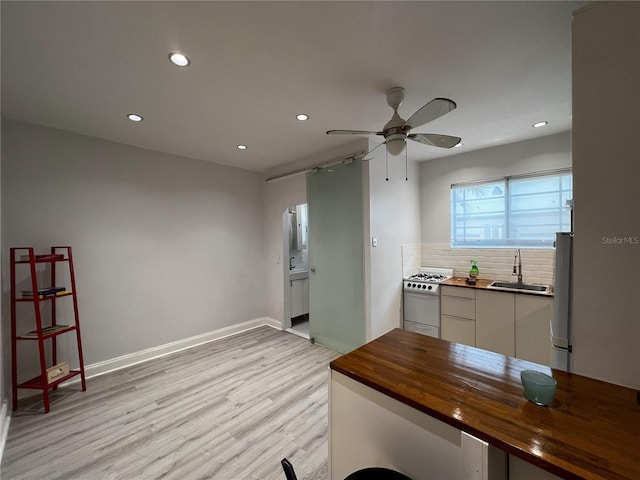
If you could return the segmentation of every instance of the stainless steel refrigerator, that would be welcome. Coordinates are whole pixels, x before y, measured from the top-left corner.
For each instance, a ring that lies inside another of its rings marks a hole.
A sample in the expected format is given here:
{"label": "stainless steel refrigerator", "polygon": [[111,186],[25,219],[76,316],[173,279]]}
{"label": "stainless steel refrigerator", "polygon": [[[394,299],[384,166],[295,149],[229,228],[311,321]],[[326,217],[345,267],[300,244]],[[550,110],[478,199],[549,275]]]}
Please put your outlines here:
{"label": "stainless steel refrigerator", "polygon": [[571,330],[572,322],[571,308],[572,300],[572,259],[573,233],[567,232],[558,232],[556,236],[555,247],[554,286],[553,312],[551,321],[552,367],[570,372],[572,364],[571,360],[572,344]]}

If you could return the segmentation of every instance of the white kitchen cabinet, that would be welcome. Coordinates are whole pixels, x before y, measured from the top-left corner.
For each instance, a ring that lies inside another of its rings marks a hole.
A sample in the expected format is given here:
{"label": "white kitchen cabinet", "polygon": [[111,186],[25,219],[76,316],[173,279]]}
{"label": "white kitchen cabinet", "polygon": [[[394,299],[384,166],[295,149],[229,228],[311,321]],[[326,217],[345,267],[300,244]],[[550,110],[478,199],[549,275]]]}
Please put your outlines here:
{"label": "white kitchen cabinet", "polygon": [[552,297],[536,295],[441,285],[441,339],[472,346],[545,365],[550,365],[551,356],[550,333],[549,326],[552,308]]}
{"label": "white kitchen cabinet", "polygon": [[292,318],[309,313],[309,303],[308,299],[309,295],[309,291],[308,278],[302,278],[304,279],[290,280],[290,315]]}
{"label": "white kitchen cabinet", "polygon": [[515,305],[515,357],[545,365],[551,365],[550,323],[552,312],[552,298],[521,294],[516,294]]}
{"label": "white kitchen cabinet", "polygon": [[466,318],[456,317],[445,315],[441,315],[441,338],[445,340],[471,346],[475,346],[475,328],[476,330],[475,320]]}
{"label": "white kitchen cabinet", "polygon": [[469,288],[441,285],[441,338],[448,341],[474,346],[476,342],[476,326],[475,322],[476,308],[475,304],[476,290],[472,288]]}
{"label": "white kitchen cabinet", "polygon": [[476,291],[472,288],[441,286],[441,313],[444,314],[458,317],[474,319],[475,317],[475,305]]}
{"label": "white kitchen cabinet", "polygon": [[515,356],[515,326],[514,322],[515,300],[516,293],[486,291],[479,289],[476,293],[476,315],[475,319],[476,329],[476,346],[480,348],[510,356]]}

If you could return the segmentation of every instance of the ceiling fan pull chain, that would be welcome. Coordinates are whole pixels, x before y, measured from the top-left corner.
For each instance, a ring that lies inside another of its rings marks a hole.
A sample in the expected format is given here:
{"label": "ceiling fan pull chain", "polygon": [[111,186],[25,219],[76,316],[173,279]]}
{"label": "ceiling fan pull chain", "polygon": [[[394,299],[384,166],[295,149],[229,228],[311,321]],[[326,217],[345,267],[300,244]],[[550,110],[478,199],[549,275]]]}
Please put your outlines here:
{"label": "ceiling fan pull chain", "polygon": [[385,149],[385,153],[386,171],[386,181],[389,181],[388,168],[388,153]]}
{"label": "ceiling fan pull chain", "polygon": [[408,181],[408,151],[407,153],[408,148],[405,148],[405,181]]}

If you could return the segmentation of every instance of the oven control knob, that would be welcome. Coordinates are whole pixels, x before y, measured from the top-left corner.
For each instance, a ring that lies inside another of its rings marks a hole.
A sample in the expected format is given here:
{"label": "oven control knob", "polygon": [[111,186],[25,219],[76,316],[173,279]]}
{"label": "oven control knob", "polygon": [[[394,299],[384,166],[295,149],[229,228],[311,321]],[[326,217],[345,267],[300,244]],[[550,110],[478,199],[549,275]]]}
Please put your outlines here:
{"label": "oven control knob", "polygon": [[424,289],[428,287],[426,285],[422,285],[423,290]]}
{"label": "oven control knob", "polygon": [[432,288],[431,284],[430,286],[429,284],[428,289],[431,290]]}
{"label": "oven control knob", "polygon": [[414,289],[416,286],[416,284],[414,283],[411,285]]}

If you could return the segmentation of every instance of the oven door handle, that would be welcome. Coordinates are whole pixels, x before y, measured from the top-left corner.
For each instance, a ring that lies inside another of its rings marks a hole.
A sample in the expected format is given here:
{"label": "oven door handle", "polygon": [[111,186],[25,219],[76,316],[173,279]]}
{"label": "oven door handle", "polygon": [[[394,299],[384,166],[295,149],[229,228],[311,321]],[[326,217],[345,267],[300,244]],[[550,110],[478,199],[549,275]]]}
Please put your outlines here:
{"label": "oven door handle", "polygon": [[436,292],[430,291],[410,291],[406,290],[405,289],[404,294],[408,296],[420,298],[429,297],[439,297],[439,295],[437,291]]}

